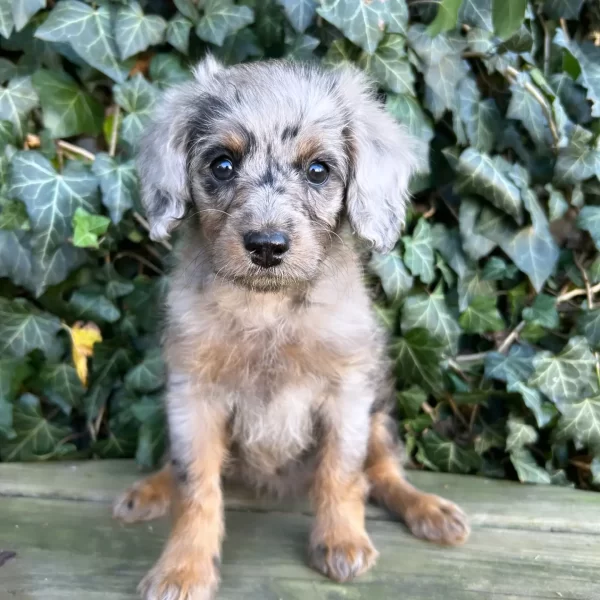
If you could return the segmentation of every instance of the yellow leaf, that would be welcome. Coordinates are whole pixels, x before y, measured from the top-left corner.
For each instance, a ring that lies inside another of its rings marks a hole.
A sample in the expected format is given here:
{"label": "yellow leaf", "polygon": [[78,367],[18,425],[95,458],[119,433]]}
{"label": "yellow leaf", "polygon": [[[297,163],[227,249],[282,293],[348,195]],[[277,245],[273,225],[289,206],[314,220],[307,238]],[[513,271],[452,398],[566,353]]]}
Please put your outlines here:
{"label": "yellow leaf", "polygon": [[72,357],[79,378],[85,387],[87,387],[88,371],[88,366],[87,359],[93,355],[93,347],[95,343],[102,341],[102,336],[100,330],[97,325],[92,322],[85,323],[81,322],[76,322],[71,328],[67,327],[71,336],[72,342]]}

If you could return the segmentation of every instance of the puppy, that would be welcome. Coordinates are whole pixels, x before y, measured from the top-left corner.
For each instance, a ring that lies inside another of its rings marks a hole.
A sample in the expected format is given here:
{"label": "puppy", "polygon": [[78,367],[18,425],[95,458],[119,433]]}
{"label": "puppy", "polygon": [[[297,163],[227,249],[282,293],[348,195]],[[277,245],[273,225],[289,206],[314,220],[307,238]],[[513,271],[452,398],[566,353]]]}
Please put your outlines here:
{"label": "puppy", "polygon": [[393,249],[403,220],[409,177],[418,165],[418,147],[376,101],[374,91],[360,71],[349,68],[327,71],[317,66],[273,61],[225,68],[209,56],[195,69],[193,81],[167,91],[141,145],[139,164],[144,202],[154,239],[162,239],[180,225],[181,242],[168,296],[164,346],[168,372],[166,403],[171,459],[160,472],[133,486],[115,505],[114,516],[128,522],[159,517],[173,504],[173,529],[161,557],[139,586],[144,600],[207,600],[217,589],[224,522],[221,479],[237,479],[254,488],[277,494],[310,492],[316,516],[309,544],[310,562],[315,569],[338,582],[347,581],[371,568],[378,556],[365,529],[365,501],[368,494],[401,518],[416,536],[445,544],[461,544],[469,534],[466,518],[457,506],[439,497],[422,493],[406,482],[400,465],[397,426],[388,415],[395,402],[384,337],[379,329],[362,278],[356,239],[384,252]]}

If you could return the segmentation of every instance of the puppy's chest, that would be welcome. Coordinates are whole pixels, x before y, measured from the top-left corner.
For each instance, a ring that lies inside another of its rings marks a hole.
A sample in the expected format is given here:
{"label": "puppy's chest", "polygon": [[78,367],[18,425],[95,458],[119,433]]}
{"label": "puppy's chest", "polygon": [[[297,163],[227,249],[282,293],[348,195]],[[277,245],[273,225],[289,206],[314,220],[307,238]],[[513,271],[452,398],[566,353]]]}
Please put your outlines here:
{"label": "puppy's chest", "polygon": [[230,426],[230,435],[233,457],[240,467],[253,477],[275,475],[289,463],[297,460],[315,445],[317,434],[318,412],[324,396],[324,386],[315,382],[304,384],[291,384],[281,388],[269,399],[248,395],[239,395],[234,406]]}
{"label": "puppy's chest", "polygon": [[315,389],[339,381],[350,365],[348,357],[319,340],[308,341],[297,336],[286,336],[274,330],[259,333],[215,337],[207,341],[203,341],[194,348],[193,371],[204,381],[230,390],[232,393],[259,398],[268,404],[287,389]]}

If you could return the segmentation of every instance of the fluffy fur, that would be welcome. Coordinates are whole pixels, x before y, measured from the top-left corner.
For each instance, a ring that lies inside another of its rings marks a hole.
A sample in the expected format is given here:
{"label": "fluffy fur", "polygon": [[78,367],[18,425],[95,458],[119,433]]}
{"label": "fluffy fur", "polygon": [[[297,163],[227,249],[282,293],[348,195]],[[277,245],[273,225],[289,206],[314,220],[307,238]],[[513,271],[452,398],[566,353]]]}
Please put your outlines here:
{"label": "fluffy fur", "polygon": [[[278,494],[310,492],[317,517],[310,542],[310,563],[327,576],[343,582],[367,570],[378,556],[364,528],[364,503],[368,493],[399,515],[416,535],[442,543],[460,543],[469,535],[467,521],[458,507],[436,496],[423,494],[406,482],[401,471],[395,423],[388,416],[395,397],[386,357],[385,339],[376,322],[362,278],[356,242],[360,240],[382,252],[392,249],[402,225],[409,179],[419,164],[422,150],[383,109],[363,74],[352,68],[328,71],[314,65],[268,62],[225,68],[209,57],[196,68],[194,80],[167,92],[141,146],[139,164],[145,205],[156,240],[180,226],[181,242],[167,300],[168,316],[164,347],[169,373],[167,400],[171,460],[159,473],[137,484],[115,503],[115,516],[127,521],[154,518],[173,506],[175,518],[172,533],[163,554],[139,587],[145,600],[198,600],[212,597],[217,587],[220,546],[224,530],[221,479],[234,478],[260,490]],[[248,231],[278,230],[289,236],[290,246],[279,265],[267,269],[254,264],[242,240]],[[230,181],[217,181],[209,165],[224,154],[234,163],[235,175]],[[323,185],[311,185],[305,174],[314,160],[327,165],[330,177]]]}

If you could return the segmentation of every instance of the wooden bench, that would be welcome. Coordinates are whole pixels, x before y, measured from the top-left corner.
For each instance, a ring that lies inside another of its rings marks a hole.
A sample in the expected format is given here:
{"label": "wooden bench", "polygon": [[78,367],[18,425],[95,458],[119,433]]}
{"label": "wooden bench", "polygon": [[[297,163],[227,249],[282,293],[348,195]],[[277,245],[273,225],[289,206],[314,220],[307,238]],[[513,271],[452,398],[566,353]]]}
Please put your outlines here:
{"label": "wooden bench", "polygon": [[[279,505],[253,501],[233,489],[227,496],[227,538],[224,548],[220,599],[226,600],[444,600],[529,599],[600,600],[600,494],[550,486],[528,486],[486,479],[411,471],[409,479],[427,491],[438,493],[460,504],[470,516],[473,530],[470,541],[462,548],[444,548],[412,538],[400,524],[392,521],[383,511],[371,506],[368,512],[368,528],[381,555],[376,567],[353,584],[342,586],[330,582],[306,567],[305,553],[311,518],[305,503]],[[111,500],[139,475],[130,461],[102,461],[71,464],[1,464],[0,474],[0,600],[115,600],[136,599],[136,584],[158,556],[168,529],[167,520],[124,527],[111,519]]]}

